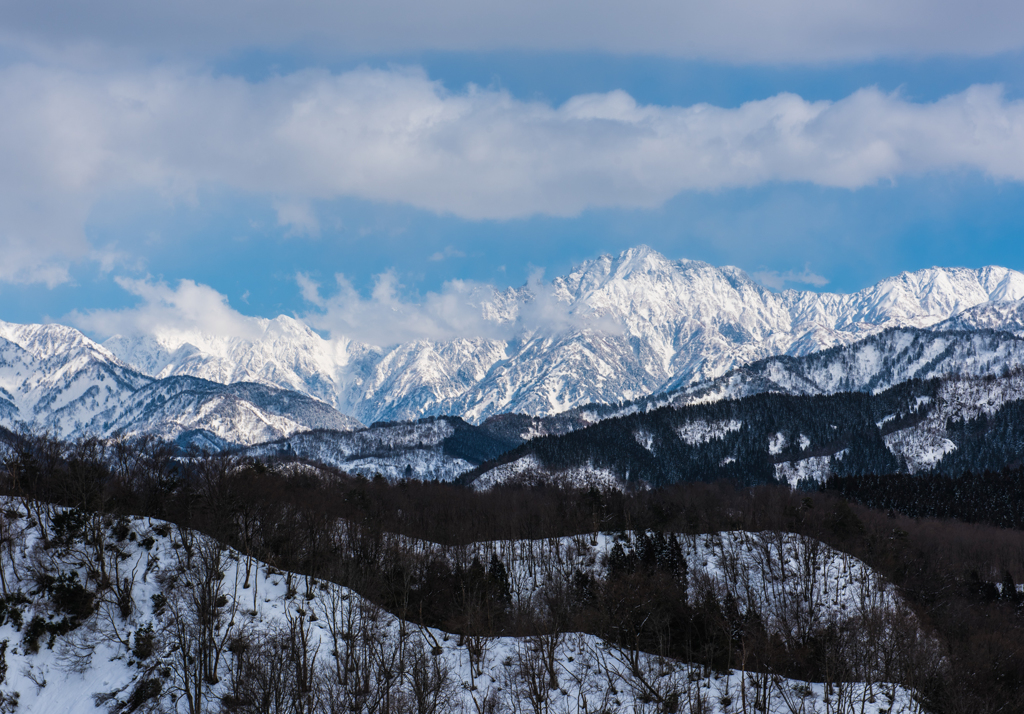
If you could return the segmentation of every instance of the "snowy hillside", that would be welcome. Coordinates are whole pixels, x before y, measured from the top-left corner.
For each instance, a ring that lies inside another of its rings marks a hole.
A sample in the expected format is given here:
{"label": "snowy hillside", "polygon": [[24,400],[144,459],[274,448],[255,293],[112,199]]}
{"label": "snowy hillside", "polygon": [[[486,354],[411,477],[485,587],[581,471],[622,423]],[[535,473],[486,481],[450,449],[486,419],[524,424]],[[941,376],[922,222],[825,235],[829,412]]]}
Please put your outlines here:
{"label": "snowy hillside", "polygon": [[[240,338],[177,331],[108,339],[104,346],[126,362],[152,376],[191,375],[220,382],[251,381],[305,392],[365,422],[414,419],[426,415],[456,414],[475,422],[506,411],[548,416],[588,403],[614,403],[717,378],[735,367],[774,355],[804,355],[830,347],[848,345],[891,327],[932,327],[967,310],[992,303],[1003,305],[976,326],[993,327],[1016,324],[1008,311],[1024,297],[1024,274],[994,266],[977,270],[934,268],[900,275],[851,295],[795,291],[771,292],[733,267],[718,268],[696,261],[671,261],[643,245],[614,256],[602,256],[539,288],[549,293],[538,296],[528,288],[494,293],[478,307],[506,339],[476,337],[389,345],[362,345],[340,335],[326,340],[292,317],[253,321],[253,334]],[[546,311],[558,314],[538,324],[535,305],[543,298]]]}
{"label": "snowy hillside", "polygon": [[119,434],[126,436],[153,434],[169,440],[174,440],[189,432],[203,432],[226,444],[245,445],[269,441],[312,429],[327,429],[346,431],[363,427],[357,421],[304,394],[258,384],[240,383],[225,385],[189,377],[171,377],[155,381],[132,393],[120,403],[97,415],[85,429],[102,435]]}
{"label": "snowy hillside", "polygon": [[[830,620],[852,617],[867,602],[893,610],[905,607],[896,591],[861,561],[806,537],[787,533],[731,531],[718,533],[678,536],[689,571],[689,600],[699,600],[702,587],[711,587],[722,599],[730,592],[737,600],[741,612],[754,609],[767,619],[767,626],[787,638],[799,639]],[[608,558],[616,544],[628,550],[637,545],[637,533],[597,533],[563,538],[533,541],[496,541],[470,544],[461,558],[478,557],[486,563],[494,553],[504,562],[513,564],[509,574],[514,599],[529,603],[551,578],[570,580],[577,570],[598,578],[608,577]],[[539,567],[527,567],[536,561],[546,565]]]}
{"label": "snowy hillside", "polygon": [[483,491],[500,485],[531,486],[542,483],[555,483],[569,487],[586,488],[593,487],[601,489],[615,488],[620,489],[624,487],[623,482],[615,472],[606,468],[598,467],[591,463],[565,468],[549,468],[531,453],[511,461],[495,465],[473,480],[470,485],[474,489]]}
{"label": "snowy hillside", "polygon": [[[576,633],[529,637],[465,637],[402,622],[346,588],[276,569],[194,533],[151,518],[122,518],[104,524],[100,517],[10,501],[4,504],[12,544],[3,557],[4,611],[0,634],[4,641],[6,670],[0,685],[6,705],[26,714],[147,711],[156,704],[164,711],[204,711],[268,700],[310,712],[352,711],[521,711],[528,703],[565,713],[645,711],[652,702],[673,702],[689,711],[727,712],[734,701],[766,702],[764,712],[820,711],[837,705],[866,714],[908,714],[922,711],[909,690],[873,677],[871,685],[841,682],[831,686],[736,670],[723,672],[641,652]],[[792,536],[735,532],[686,539],[686,556],[692,563],[695,593],[733,594],[768,617],[766,627],[785,638],[800,637],[799,628],[822,622],[859,623],[881,618],[882,638],[896,636],[900,605],[890,588],[864,565],[812,541]],[[476,544],[460,550],[462,558],[498,550],[511,565],[509,580],[519,600],[529,600],[574,565],[600,571],[614,538],[582,535],[571,540]],[[866,646],[855,668],[874,676],[885,669],[882,641]],[[96,552],[79,538],[83,529],[97,525],[106,549]],[[112,586],[97,587],[94,557],[107,569]],[[54,528],[49,546],[43,543],[40,522],[30,516],[40,516]],[[41,588],[32,599],[24,597],[31,587]],[[542,577],[534,563],[549,564]],[[441,547],[423,543],[420,552]]]}
{"label": "snowy hillside", "polygon": [[378,474],[392,480],[412,478],[428,481],[451,481],[484,461],[496,457],[521,443],[452,417],[430,417],[414,422],[377,424],[365,429],[350,430],[346,433],[321,430],[309,431],[268,443],[255,445],[244,451],[245,455],[264,458],[269,457],[313,462],[338,468],[350,474],[372,477]]}
{"label": "snowy hillside", "polygon": [[897,431],[885,437],[887,445],[893,453],[904,458],[911,473],[927,470],[938,464],[944,456],[954,451],[956,447],[946,429],[948,420],[969,420],[984,414],[990,416],[1008,403],[1024,399],[1024,371],[1017,371],[997,379],[962,377],[955,377],[943,381],[924,420],[909,428]]}

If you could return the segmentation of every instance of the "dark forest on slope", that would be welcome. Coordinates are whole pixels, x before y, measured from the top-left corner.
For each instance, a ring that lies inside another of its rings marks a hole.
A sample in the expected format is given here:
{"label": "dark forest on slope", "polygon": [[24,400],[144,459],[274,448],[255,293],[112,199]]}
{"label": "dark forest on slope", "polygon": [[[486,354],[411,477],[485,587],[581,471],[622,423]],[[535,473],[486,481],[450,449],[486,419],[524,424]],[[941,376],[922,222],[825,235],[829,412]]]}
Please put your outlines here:
{"label": "dark forest on slope", "polygon": [[[941,382],[912,380],[877,394],[854,392],[813,396],[762,394],[741,399],[678,407],[670,407],[608,419],[571,433],[536,438],[466,474],[462,480],[467,484],[492,468],[532,454],[551,472],[586,467],[611,470],[622,481],[662,486],[675,483],[727,479],[748,485],[772,483],[776,480],[775,464],[817,457],[831,458],[830,469],[835,476],[907,473],[908,465],[885,445],[885,436],[914,427],[928,417]],[[965,420],[947,419],[946,434],[956,447],[927,471],[950,475],[1018,467],[1024,456],[1024,401],[1008,401],[989,415],[984,414]],[[718,427],[718,432],[701,439],[685,439],[680,436],[694,422]],[[775,453],[770,452],[769,444],[781,433],[784,445]]]}
{"label": "dark forest on slope", "polygon": [[[855,392],[824,396],[758,395],[743,399],[680,407],[669,407],[610,419],[568,434],[537,438],[466,475],[466,483],[493,466],[532,454],[553,471],[584,466],[613,470],[623,481],[644,481],[656,487],[679,482],[729,479],[749,485],[775,482],[774,464],[811,456],[830,456],[847,451],[834,467],[842,474],[885,473],[901,471],[901,464],[883,443],[884,435],[912,425],[924,417],[928,404],[918,405],[918,397],[931,397],[938,385],[935,381],[910,381],[877,395]],[[738,427],[699,443],[689,443],[680,437],[680,430],[694,421],[715,424],[738,422]],[[787,446],[776,454],[769,453],[769,442],[778,432],[787,436]],[[799,447],[799,434],[810,440],[806,448]],[[648,444],[640,444],[638,433],[648,438]]]}

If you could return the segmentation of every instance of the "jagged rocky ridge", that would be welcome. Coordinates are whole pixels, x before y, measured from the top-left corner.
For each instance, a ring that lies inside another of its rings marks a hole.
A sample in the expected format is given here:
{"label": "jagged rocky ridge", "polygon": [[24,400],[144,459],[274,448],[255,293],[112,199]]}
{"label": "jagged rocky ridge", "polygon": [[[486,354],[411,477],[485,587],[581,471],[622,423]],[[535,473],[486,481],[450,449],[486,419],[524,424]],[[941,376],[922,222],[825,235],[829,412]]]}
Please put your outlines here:
{"label": "jagged rocky ridge", "polygon": [[542,288],[535,286],[478,296],[478,308],[502,338],[423,340],[394,345],[367,345],[342,336],[326,340],[295,318],[252,319],[248,335],[230,336],[180,332],[111,337],[103,345],[126,363],[152,376],[189,375],[224,383],[250,381],[305,392],[366,423],[382,420],[409,420],[431,415],[455,414],[477,424],[492,415],[515,411],[541,417],[590,403],[613,404],[716,379],[735,367],[774,355],[802,356],[830,347],[850,345],[892,327],[931,328],[945,323],[951,328],[1021,328],[1019,302],[1024,295],[1024,274],[996,266],[976,270],[934,268],[897,276],[849,295],[790,290],[771,292],[734,267],[717,268],[698,261],[672,261],[643,246],[589,261]]}

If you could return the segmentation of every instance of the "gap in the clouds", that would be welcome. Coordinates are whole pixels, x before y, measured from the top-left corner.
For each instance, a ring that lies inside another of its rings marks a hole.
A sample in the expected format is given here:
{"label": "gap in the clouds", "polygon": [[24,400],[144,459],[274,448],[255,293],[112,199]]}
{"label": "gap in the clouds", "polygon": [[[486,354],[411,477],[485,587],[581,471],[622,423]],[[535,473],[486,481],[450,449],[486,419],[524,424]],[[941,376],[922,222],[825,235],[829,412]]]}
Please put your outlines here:
{"label": "gap in the clouds", "polygon": [[430,78],[441,82],[451,91],[463,91],[468,84],[506,90],[519,99],[543,101],[557,106],[575,95],[624,90],[642,104],[688,106],[702,102],[729,108],[784,92],[795,93],[808,100],[839,100],[862,88],[876,86],[885,91],[901,91],[914,102],[929,102],[961,91],[974,84],[1003,84],[1010,98],[1024,97],[1024,52],[1006,53],[984,58],[941,57],[922,59],[890,59],[867,62],[807,66],[739,65],[659,57],[587,52],[428,52],[382,56],[334,57],[315,56],[301,51],[281,52],[251,51],[215,63],[214,71],[255,81],[316,66],[340,73],[360,67],[387,68],[397,66],[421,66]]}
{"label": "gap in the clouds", "polygon": [[469,221],[401,206],[349,199],[311,204],[321,232],[315,237],[287,236],[290,227],[279,225],[274,199],[221,191],[201,191],[192,202],[170,203],[156,195],[140,192],[109,197],[95,207],[86,229],[92,244],[123,252],[127,260],[105,275],[94,262],[73,266],[74,283],[48,289],[42,286],[0,285],[4,321],[25,322],[58,319],[72,310],[125,307],[137,301],[113,281],[114,276],[153,277],[174,285],[183,278],[208,285],[227,297],[234,308],[248,315],[301,314],[312,307],[304,302],[294,276],[301,271],[320,283],[324,294],[333,293],[334,273],[343,273],[358,290],[368,296],[376,275],[392,269],[403,286],[403,299],[413,300],[455,278],[504,286],[522,286],[534,268],[543,268],[548,279],[564,273],[583,260],[645,243],[672,259],[689,258],[739,266],[748,272],[800,273],[807,269],[830,280],[824,287],[794,284],[789,287],[853,292],[892,274],[936,265],[978,267],[989,263],[1024,270],[1024,185],[994,182],[974,174],[923,177],[855,191],[789,184],[678,196],[658,210],[591,210],[574,219],[541,217],[507,221]]}

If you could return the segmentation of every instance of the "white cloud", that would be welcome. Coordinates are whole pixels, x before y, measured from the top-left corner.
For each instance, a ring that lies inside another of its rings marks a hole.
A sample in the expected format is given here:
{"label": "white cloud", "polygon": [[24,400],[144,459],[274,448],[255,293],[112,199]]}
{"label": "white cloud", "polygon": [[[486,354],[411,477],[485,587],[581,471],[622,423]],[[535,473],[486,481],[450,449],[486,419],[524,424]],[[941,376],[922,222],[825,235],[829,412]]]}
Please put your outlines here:
{"label": "white cloud", "polygon": [[[449,280],[440,290],[420,296],[406,296],[395,272],[389,271],[377,276],[369,297],[362,296],[342,274],[336,274],[332,294],[324,295],[320,284],[301,272],[295,276],[302,295],[312,309],[298,318],[315,329],[330,333],[332,338],[384,346],[419,340],[441,341],[464,338],[510,339],[528,333],[556,333],[571,329],[595,329],[615,333],[622,329],[617,323],[582,312],[572,312],[569,305],[556,299],[551,284],[544,282],[542,271],[534,271],[523,291],[499,290],[492,285],[468,280]],[[223,338],[257,339],[264,333],[268,320],[244,315],[231,307],[227,297],[209,286],[182,279],[175,287],[158,280],[118,278],[115,282],[140,300],[134,307],[115,310],[74,311],[61,319],[102,340],[115,335],[129,337],[153,334],[171,343],[204,342],[204,337]]]}
{"label": "white cloud", "polygon": [[209,286],[182,279],[175,288],[165,283],[151,280],[137,280],[120,277],[114,279],[121,287],[142,300],[136,307],[117,310],[96,310],[72,313],[61,320],[103,339],[115,335],[129,336],[154,335],[172,338],[200,333],[219,337],[237,337],[254,339],[262,335],[264,320],[243,315],[230,307],[227,298]]}
{"label": "white cloud", "polygon": [[651,54],[738,62],[802,62],[862,60],[884,56],[989,55],[1024,46],[1024,7],[1011,0],[861,0],[854,2],[823,2],[819,0],[718,0],[714,2],[647,0],[523,0],[501,3],[472,0],[383,0],[263,0],[256,6],[249,0],[179,0],[163,3],[128,0],[6,0],[1,38],[6,44],[46,56],[64,52],[91,58],[101,48],[134,55],[172,57],[179,59],[233,55],[250,48],[283,49],[298,47],[323,55],[401,53],[424,50],[485,51],[497,50],[590,51]]}
{"label": "white cloud", "polygon": [[316,308],[302,316],[305,322],[316,329],[327,331],[334,337],[343,337],[381,346],[419,340],[443,340],[467,337],[501,338],[507,336],[510,326],[507,317],[496,313],[488,307],[500,294],[491,285],[465,280],[453,280],[445,283],[440,291],[427,293],[418,301],[401,296],[402,286],[395,272],[389,271],[377,276],[369,298],[364,298],[344,275],[336,275],[333,295],[323,296],[320,285],[300,273],[297,278],[304,299]]}
{"label": "white cloud", "polygon": [[575,308],[557,298],[551,284],[543,281],[543,271],[535,270],[523,290],[498,291],[493,285],[467,280],[453,280],[445,283],[439,291],[427,293],[418,299],[403,298],[401,284],[393,270],[376,276],[374,287],[368,299],[359,294],[344,275],[335,275],[335,293],[329,297],[322,296],[319,284],[302,274],[296,276],[304,299],[316,308],[302,316],[306,324],[335,336],[382,346],[418,340],[440,341],[461,338],[482,338],[508,340],[521,335],[538,333],[553,334],[575,329],[593,329],[613,334],[621,332],[622,326],[613,320],[588,313],[586,304]]}
{"label": "white cloud", "polygon": [[302,272],[296,274],[295,278],[300,290],[301,295],[305,301],[310,303],[319,307],[324,307],[325,301],[320,296],[319,292],[320,288],[319,284]]}
{"label": "white cloud", "polygon": [[462,251],[456,249],[452,246],[448,246],[442,251],[436,252],[429,257],[430,261],[436,262],[444,260],[448,258],[463,258],[466,254]]}
{"label": "white cloud", "polygon": [[471,219],[502,219],[541,214],[569,217],[591,207],[655,207],[682,191],[722,189],[777,181],[804,182],[851,189],[931,171],[974,170],[999,180],[1024,181],[1024,102],[1007,100],[998,86],[977,86],[932,103],[915,103],[868,87],[836,102],[810,102],[788,93],[730,108],[640,106],[625,92],[578,96],[559,106],[517,100],[506,92],[474,88],[453,94],[415,69],[385,71],[359,70],[337,75],[309,70],[260,82],[167,69],[136,72],[70,72],[24,65],[0,70],[0,213],[0,280],[35,280],[53,284],[66,279],[68,264],[91,254],[82,228],[94,201],[122,190],[155,190],[171,198],[193,198],[199,187],[213,185],[270,197],[289,196],[276,204],[279,222],[294,233],[314,234],[320,229],[310,203],[344,196],[403,204]]}
{"label": "white cloud", "polygon": [[305,201],[277,201],[273,202],[273,207],[277,214],[277,221],[279,226],[288,227],[287,235],[291,237],[298,236],[320,236],[320,224],[309,202]]}
{"label": "white cloud", "polygon": [[820,288],[828,284],[829,280],[822,276],[811,272],[809,266],[805,266],[804,270],[800,272],[792,270],[782,273],[778,271],[759,271],[752,274],[753,278],[767,287],[775,289],[781,289],[788,283],[807,285]]}

